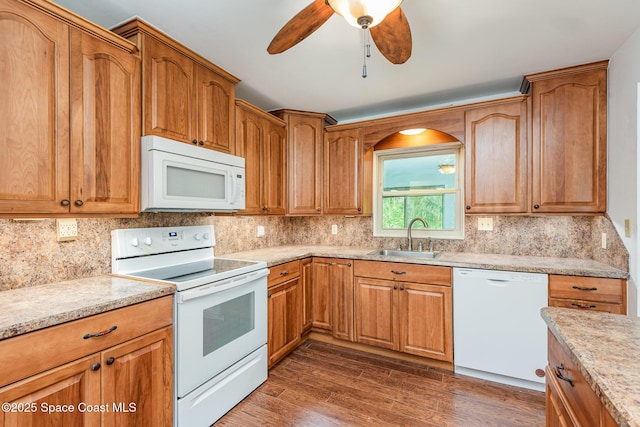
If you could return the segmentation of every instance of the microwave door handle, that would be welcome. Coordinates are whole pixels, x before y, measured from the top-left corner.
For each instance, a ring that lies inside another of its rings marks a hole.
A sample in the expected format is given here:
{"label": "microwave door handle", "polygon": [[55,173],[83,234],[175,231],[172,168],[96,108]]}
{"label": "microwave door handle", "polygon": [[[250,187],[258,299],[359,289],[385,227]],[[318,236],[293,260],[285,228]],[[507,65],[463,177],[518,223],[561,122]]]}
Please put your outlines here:
{"label": "microwave door handle", "polygon": [[196,298],[200,298],[206,296],[232,288],[233,288],[247,284],[267,276],[269,273],[269,269],[262,269],[255,272],[228,279],[207,285],[198,287],[177,293],[177,302],[180,304]]}
{"label": "microwave door handle", "polygon": [[230,171],[228,171],[228,176],[231,178],[228,180],[230,187],[231,185],[230,192],[229,190],[230,196],[229,201],[233,202],[235,200],[237,191],[237,186],[236,179],[237,179],[234,173]]}

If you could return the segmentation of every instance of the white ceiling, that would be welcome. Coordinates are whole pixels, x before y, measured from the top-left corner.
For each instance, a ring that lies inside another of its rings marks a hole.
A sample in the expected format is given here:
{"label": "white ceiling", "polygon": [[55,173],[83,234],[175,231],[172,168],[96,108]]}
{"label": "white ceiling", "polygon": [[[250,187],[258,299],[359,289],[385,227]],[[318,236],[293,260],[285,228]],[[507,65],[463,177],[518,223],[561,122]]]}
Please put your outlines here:
{"label": "white ceiling", "polygon": [[405,64],[393,65],[386,61],[372,44],[373,56],[367,60],[368,78],[362,79],[362,30],[349,26],[341,16],[335,15],[310,37],[282,54],[271,56],[265,51],[272,38],[289,19],[309,4],[313,0],[57,0],[58,3],[109,29],[135,15],[140,17],[242,80],[237,87],[236,95],[266,110],[286,108],[329,113],[340,122],[420,109],[472,99],[517,93],[524,74],[554,69],[609,58],[640,25],[640,0],[405,0],[401,6],[411,27],[413,39],[413,55]]}

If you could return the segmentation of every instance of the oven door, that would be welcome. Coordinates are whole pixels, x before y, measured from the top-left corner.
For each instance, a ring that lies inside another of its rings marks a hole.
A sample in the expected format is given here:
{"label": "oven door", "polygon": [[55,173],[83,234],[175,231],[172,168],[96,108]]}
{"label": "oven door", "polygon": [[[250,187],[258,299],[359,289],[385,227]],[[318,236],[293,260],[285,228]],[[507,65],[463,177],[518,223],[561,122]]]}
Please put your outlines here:
{"label": "oven door", "polygon": [[176,390],[179,399],[194,389],[265,344],[267,340],[267,282],[268,268],[184,291],[176,293],[176,321],[174,326],[176,331]]}

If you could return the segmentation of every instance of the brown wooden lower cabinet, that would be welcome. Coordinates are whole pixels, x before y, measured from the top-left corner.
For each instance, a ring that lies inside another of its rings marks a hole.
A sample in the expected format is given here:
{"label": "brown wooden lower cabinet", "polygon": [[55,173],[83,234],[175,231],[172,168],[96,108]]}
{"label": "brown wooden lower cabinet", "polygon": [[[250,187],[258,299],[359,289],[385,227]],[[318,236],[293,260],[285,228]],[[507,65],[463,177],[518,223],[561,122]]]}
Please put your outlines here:
{"label": "brown wooden lower cabinet", "polygon": [[272,267],[268,279],[268,342],[269,366],[271,367],[301,343],[302,323],[303,286],[300,279],[300,260]]}
{"label": "brown wooden lower cabinet", "polygon": [[618,425],[586,381],[569,355],[549,330],[548,337],[548,358],[549,364],[546,369],[546,427],[565,426],[586,426],[613,427]]}
{"label": "brown wooden lower cabinet", "polygon": [[313,283],[312,287],[313,299],[313,329],[330,333],[336,338],[349,341],[353,341],[353,261],[348,259],[313,257]]}
{"label": "brown wooden lower cabinet", "polygon": [[[450,274],[448,285],[437,285],[367,277],[359,275],[373,275],[380,277],[379,271],[394,271],[398,277],[404,278],[406,274],[401,264],[366,261],[355,261],[355,286],[354,297],[355,341],[366,344],[448,362],[453,362],[452,297]],[[424,281],[429,282],[430,275],[441,280],[443,276],[441,267],[406,265]]]}
{"label": "brown wooden lower cabinet", "polygon": [[[156,329],[158,324],[170,325],[172,320],[172,296],[123,308],[8,339],[1,342],[0,355],[5,361],[11,359],[9,353],[18,353],[23,362],[18,361],[2,369],[2,378],[20,379],[0,388],[0,401],[9,403],[8,410],[0,411],[0,426],[91,426],[140,425],[171,426],[173,418],[173,338],[171,325]],[[98,337],[92,342],[82,338],[85,333],[106,330],[107,326],[118,325],[114,333]],[[139,334],[138,330],[146,333],[131,339],[124,339],[130,334]],[[86,354],[79,358],[74,356],[83,350]],[[34,368],[38,373],[30,375]],[[10,374],[6,370],[17,371]]]}
{"label": "brown wooden lower cabinet", "polygon": [[558,275],[549,275],[549,306],[554,307],[558,307],[571,308],[592,311],[600,311],[618,314],[626,314],[626,280],[622,279],[589,277]]}

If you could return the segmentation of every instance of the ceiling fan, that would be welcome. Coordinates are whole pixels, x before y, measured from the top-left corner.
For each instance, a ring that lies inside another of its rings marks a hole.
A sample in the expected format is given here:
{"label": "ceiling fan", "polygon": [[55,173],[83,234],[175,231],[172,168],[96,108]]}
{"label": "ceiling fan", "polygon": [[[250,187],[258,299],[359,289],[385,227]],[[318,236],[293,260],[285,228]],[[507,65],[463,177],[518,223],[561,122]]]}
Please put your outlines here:
{"label": "ceiling fan", "polygon": [[299,43],[315,31],[322,25],[335,13],[340,14],[353,26],[370,31],[370,35],[377,47],[384,57],[394,64],[401,64],[407,61],[411,55],[412,46],[411,31],[407,20],[399,5],[404,0],[315,0],[286,23],[273,39],[267,49],[269,54],[277,54],[285,51]]}

